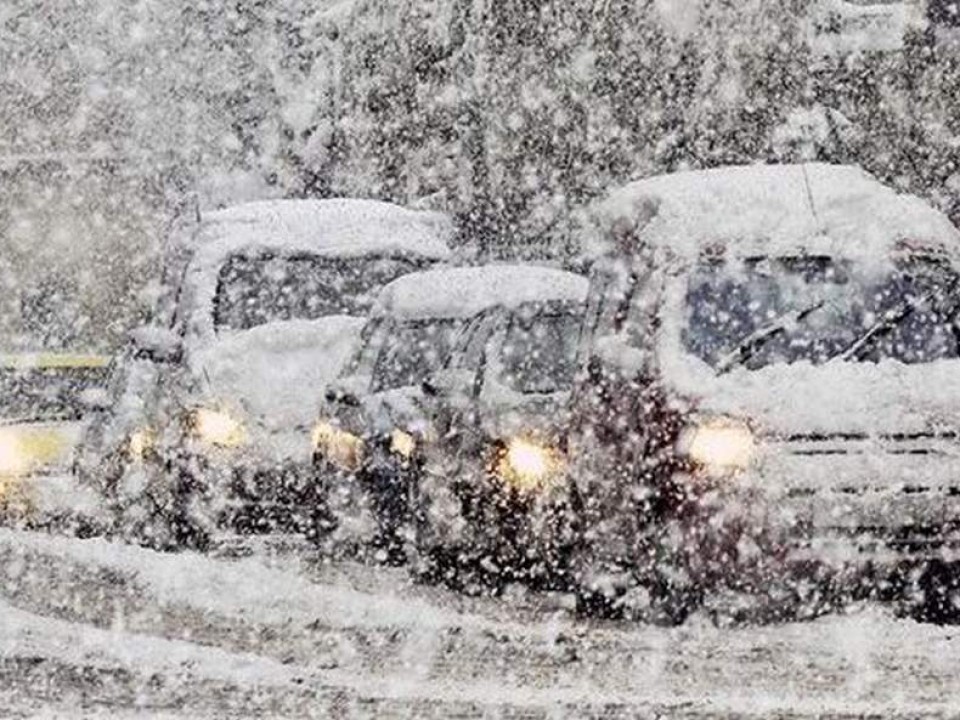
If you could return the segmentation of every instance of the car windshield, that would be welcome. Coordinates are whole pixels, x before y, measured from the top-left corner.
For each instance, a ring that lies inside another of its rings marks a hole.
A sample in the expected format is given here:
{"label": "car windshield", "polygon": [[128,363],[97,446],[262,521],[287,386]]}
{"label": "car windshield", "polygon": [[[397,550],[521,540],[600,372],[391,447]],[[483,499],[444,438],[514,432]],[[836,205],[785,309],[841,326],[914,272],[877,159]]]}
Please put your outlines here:
{"label": "car windshield", "polygon": [[582,309],[548,310],[531,309],[513,314],[505,336],[500,361],[500,378],[509,388],[522,393],[547,393],[565,391],[572,385],[576,369],[576,353],[582,320]]}
{"label": "car windshield", "polygon": [[84,390],[105,389],[109,378],[109,367],[0,369],[0,421],[43,421],[78,420],[86,410],[82,401]]}
{"label": "car windshield", "polygon": [[316,319],[332,315],[365,315],[371,305],[375,291],[399,276],[417,269],[417,265],[410,260],[393,258],[358,258],[354,259],[330,258],[309,255],[287,257],[234,255],[226,261],[219,274],[214,311],[215,326],[219,329],[244,330],[270,322],[298,319]]}
{"label": "car windshield", "polygon": [[407,322],[392,326],[375,362],[373,377],[373,391],[377,392],[420,384],[431,374],[441,369],[464,322],[457,319],[434,319]]}
{"label": "car windshield", "polygon": [[774,364],[802,361],[821,363],[834,358],[860,362],[892,359],[907,363],[921,363],[943,358],[957,358],[960,332],[955,324],[957,305],[951,293],[958,279],[955,270],[931,256],[914,257],[880,273],[857,273],[854,264],[818,256],[751,258],[740,263],[702,262],[691,274],[686,295],[686,320],[682,336],[686,349],[720,371],[738,363],[751,370]]}

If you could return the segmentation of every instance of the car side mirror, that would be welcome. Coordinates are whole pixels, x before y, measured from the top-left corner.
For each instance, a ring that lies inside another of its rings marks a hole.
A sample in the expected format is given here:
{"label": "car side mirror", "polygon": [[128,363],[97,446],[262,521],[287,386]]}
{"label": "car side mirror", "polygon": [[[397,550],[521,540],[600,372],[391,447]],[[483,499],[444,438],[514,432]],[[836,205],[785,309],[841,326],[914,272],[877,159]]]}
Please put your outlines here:
{"label": "car side mirror", "polygon": [[160,326],[142,326],[131,331],[130,335],[135,357],[145,359],[159,363],[178,363],[182,356],[182,341],[179,335],[171,329]]}
{"label": "car side mirror", "polygon": [[445,397],[453,394],[459,390],[469,390],[473,382],[474,373],[468,370],[457,370],[445,369],[431,374],[421,383],[421,389],[425,395],[433,397],[441,396]]}

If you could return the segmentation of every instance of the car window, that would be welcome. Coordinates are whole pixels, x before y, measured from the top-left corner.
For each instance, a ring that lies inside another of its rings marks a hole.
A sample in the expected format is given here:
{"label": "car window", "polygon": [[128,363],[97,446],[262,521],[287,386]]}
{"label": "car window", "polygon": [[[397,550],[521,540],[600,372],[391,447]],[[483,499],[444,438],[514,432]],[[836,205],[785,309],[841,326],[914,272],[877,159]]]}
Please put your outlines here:
{"label": "car window", "polygon": [[573,306],[562,310],[528,307],[512,314],[503,337],[498,363],[499,380],[509,388],[522,393],[551,393],[569,389],[574,380],[578,345],[583,318],[583,306]]}
{"label": "car window", "polygon": [[220,270],[214,308],[214,320],[216,329],[245,330],[270,322],[298,319],[316,319],[332,315],[365,315],[372,304],[374,293],[387,283],[403,274],[416,270],[418,265],[406,259],[382,258],[333,259],[316,256],[260,256],[234,255],[227,260]]}
{"label": "car window", "polygon": [[420,384],[432,373],[442,368],[465,321],[457,319],[436,319],[395,324],[386,335],[374,366],[372,391],[376,392]]}
{"label": "car window", "polygon": [[687,350],[717,368],[746,343],[760,338],[742,365],[753,369],[773,364],[806,361],[821,363],[842,355],[884,318],[902,315],[881,332],[875,332],[851,361],[874,361],[893,359],[910,364],[958,356],[956,317],[957,304],[949,290],[958,279],[955,270],[926,258],[904,262],[884,273],[857,273],[857,267],[825,257],[793,257],[789,258],[751,258],[738,267],[724,262],[702,263],[691,275],[686,295],[687,316],[682,339]]}

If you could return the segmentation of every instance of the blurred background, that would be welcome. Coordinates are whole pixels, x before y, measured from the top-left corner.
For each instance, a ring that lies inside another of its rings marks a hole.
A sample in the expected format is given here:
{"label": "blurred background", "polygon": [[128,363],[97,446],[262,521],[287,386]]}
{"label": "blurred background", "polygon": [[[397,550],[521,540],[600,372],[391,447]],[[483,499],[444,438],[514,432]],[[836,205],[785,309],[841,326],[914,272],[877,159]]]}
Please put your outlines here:
{"label": "blurred background", "polygon": [[569,259],[577,252],[576,221],[583,206],[613,184],[660,172],[725,164],[810,159],[859,164],[891,185],[917,193],[960,221],[960,117],[950,109],[960,90],[960,14],[949,0],[370,0],[235,0],[229,4],[199,0],[4,0],[0,5],[0,297],[0,341],[4,350],[51,348],[115,350],[131,326],[149,316],[165,232],[175,214],[263,197],[373,197],[453,212],[460,222],[460,242],[480,256]]}

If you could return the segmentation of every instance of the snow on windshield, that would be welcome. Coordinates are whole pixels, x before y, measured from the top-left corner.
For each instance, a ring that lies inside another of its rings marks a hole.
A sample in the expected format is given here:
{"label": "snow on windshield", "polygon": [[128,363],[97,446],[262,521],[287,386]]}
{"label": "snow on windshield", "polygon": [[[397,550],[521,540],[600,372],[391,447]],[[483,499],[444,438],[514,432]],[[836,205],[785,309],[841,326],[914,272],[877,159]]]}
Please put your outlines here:
{"label": "snow on windshield", "polygon": [[701,262],[690,276],[686,299],[688,311],[683,337],[687,350],[717,368],[733,353],[743,352],[742,365],[754,369],[777,363],[809,362],[822,363],[840,356],[876,327],[851,360],[874,362],[889,358],[905,363],[924,363],[960,355],[960,327],[957,323],[957,272],[946,264],[927,258],[915,258],[879,275],[858,273],[856,265],[826,257],[750,257],[735,267],[726,262]]}

